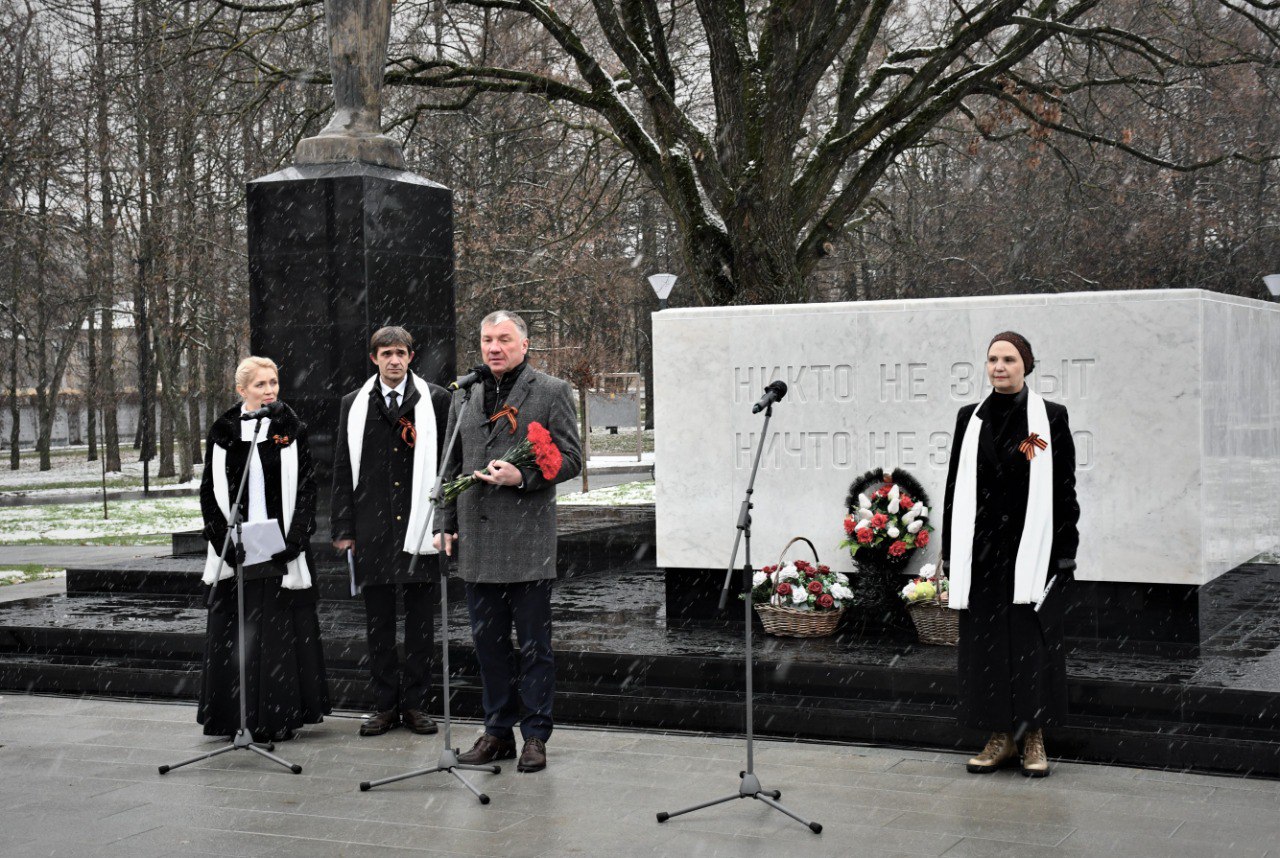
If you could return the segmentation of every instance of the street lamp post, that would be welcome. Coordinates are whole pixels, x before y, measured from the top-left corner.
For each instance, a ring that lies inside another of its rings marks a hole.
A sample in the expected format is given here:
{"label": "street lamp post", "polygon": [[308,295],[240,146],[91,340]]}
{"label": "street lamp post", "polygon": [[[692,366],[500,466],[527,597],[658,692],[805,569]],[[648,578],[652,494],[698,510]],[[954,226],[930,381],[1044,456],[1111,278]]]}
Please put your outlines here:
{"label": "street lamp post", "polygon": [[659,311],[667,309],[668,298],[677,280],[677,276],[672,274],[661,273],[649,276],[648,280],[655,292],[659,300]]}

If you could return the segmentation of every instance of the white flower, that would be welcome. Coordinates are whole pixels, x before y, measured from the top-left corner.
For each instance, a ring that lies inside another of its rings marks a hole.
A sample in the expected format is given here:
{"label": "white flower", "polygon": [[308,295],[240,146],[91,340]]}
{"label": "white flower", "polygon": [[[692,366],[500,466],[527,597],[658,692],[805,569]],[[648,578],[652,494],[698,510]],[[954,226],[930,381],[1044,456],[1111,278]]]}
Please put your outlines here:
{"label": "white flower", "polygon": [[914,508],[919,510],[919,519],[926,519],[929,515],[929,510],[926,506],[922,505],[918,505]]}
{"label": "white flower", "polygon": [[897,514],[900,510],[900,500],[890,494],[890,501],[887,508],[890,514]]}
{"label": "white flower", "polygon": [[927,580],[931,580],[936,576],[937,572],[936,564],[927,564],[919,569],[919,576]]}
{"label": "white flower", "polygon": [[758,571],[753,574],[752,584],[753,588],[758,587],[767,581],[768,577],[763,571]]}
{"label": "white flower", "polygon": [[915,520],[910,523],[907,528],[908,532],[912,534],[918,533],[921,529],[924,523],[923,521]]}
{"label": "white flower", "polygon": [[841,583],[837,583],[831,587],[831,594],[835,600],[842,600],[851,599],[853,596],[852,590],[848,587]]}
{"label": "white flower", "polygon": [[901,492],[900,487],[895,483],[889,490],[888,497],[891,501],[895,501],[900,498]]}
{"label": "white flower", "polygon": [[916,585],[914,581],[910,582],[903,588],[902,593],[903,597],[910,599],[914,596]]}
{"label": "white flower", "polygon": [[919,517],[921,508],[918,504],[900,518],[904,524],[909,524],[914,521]]}
{"label": "white flower", "polygon": [[857,498],[859,507],[865,509],[871,507],[872,503],[868,495],[864,493],[860,493]]}
{"label": "white flower", "polygon": [[809,594],[805,588],[799,587],[793,587],[792,594],[792,600],[794,604],[799,605],[806,603],[808,599]]}
{"label": "white flower", "polygon": [[855,531],[870,527],[870,523],[869,519],[864,519],[857,522],[855,526]]}
{"label": "white flower", "polygon": [[849,582],[848,576],[843,573],[837,572],[835,574],[836,580],[839,584],[843,584],[847,585]]}
{"label": "white flower", "polygon": [[855,514],[857,519],[865,521],[873,517],[873,513],[870,509],[864,508],[859,508]]}
{"label": "white flower", "polygon": [[793,581],[798,580],[799,575],[793,566],[788,565],[781,568],[776,574],[777,579],[779,582],[788,581]]}
{"label": "white flower", "polygon": [[893,539],[897,539],[901,535],[901,531],[897,527],[893,526],[889,526],[887,530],[888,536]]}

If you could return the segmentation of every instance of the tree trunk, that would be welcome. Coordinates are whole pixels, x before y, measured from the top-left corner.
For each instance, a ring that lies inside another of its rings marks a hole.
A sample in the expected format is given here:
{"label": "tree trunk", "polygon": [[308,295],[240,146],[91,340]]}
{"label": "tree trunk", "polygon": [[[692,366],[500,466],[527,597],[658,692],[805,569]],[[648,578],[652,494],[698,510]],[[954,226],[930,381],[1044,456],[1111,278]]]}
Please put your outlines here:
{"label": "tree trunk", "polygon": [[98,389],[100,398],[103,422],[104,452],[106,459],[106,470],[117,473],[122,470],[114,372],[114,341],[112,303],[111,295],[102,314],[102,322],[100,327],[101,347],[100,351],[101,381]]}

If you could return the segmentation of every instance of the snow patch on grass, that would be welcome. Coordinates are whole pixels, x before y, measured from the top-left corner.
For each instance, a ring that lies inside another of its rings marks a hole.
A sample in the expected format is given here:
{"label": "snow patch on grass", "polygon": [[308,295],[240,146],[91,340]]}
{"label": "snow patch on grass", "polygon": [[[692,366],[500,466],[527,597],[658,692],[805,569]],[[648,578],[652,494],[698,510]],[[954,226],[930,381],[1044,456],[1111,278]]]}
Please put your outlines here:
{"label": "snow patch on grass", "polygon": [[654,503],[655,489],[654,480],[625,483],[606,488],[564,495],[557,498],[560,505],[596,506],[650,505]]}
{"label": "snow patch on grass", "polygon": [[198,529],[202,526],[199,499],[194,497],[108,502],[109,517],[104,521],[102,503],[55,504],[0,508],[0,545],[48,544],[160,544],[167,542],[173,531]]}

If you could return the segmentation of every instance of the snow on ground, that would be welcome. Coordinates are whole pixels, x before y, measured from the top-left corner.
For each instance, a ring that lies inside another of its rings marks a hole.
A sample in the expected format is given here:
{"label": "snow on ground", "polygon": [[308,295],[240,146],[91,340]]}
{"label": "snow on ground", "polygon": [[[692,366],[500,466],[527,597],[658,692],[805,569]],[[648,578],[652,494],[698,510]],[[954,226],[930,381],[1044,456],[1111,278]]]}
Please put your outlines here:
{"label": "snow on ground", "polygon": [[653,504],[655,485],[654,480],[625,483],[610,487],[593,490],[585,493],[575,493],[563,495],[558,498],[558,503],[562,505],[582,505],[615,506],[644,505]]}
{"label": "snow on ground", "polygon": [[36,570],[10,569],[0,569],[0,586],[23,583],[54,578],[66,577],[66,569],[40,569]]}
{"label": "snow on ground", "polygon": [[[39,471],[39,456],[32,450],[22,450],[20,454],[20,468],[16,472],[8,469],[8,450],[0,452],[0,493],[59,490],[72,491],[99,488],[103,481],[102,461],[86,462],[87,447],[56,448],[51,455],[51,471]],[[124,488],[141,487],[143,466],[137,458],[139,452],[127,447],[122,450],[122,472],[107,472],[106,479],[109,488]],[[159,465],[154,459],[149,470],[152,488],[167,490],[176,487],[170,478],[163,485],[154,477]],[[196,481],[187,485],[196,486],[203,466],[195,465]]]}
{"label": "snow on ground", "polygon": [[202,526],[198,497],[183,497],[109,502],[108,507],[109,518],[104,520],[102,503],[48,504],[0,508],[0,545],[43,544],[162,544],[168,541],[173,531],[198,529]]}

